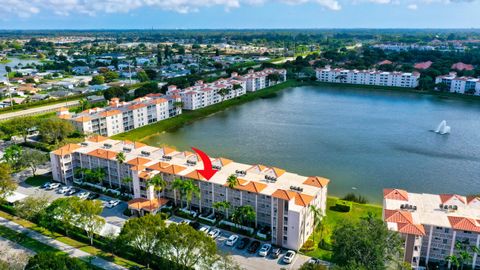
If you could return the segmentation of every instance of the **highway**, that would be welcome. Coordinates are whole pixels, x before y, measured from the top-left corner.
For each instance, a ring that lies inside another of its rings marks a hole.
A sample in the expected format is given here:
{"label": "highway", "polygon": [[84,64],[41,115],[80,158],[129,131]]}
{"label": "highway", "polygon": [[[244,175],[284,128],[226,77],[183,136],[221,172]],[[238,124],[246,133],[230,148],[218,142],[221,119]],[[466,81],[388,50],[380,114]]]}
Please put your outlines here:
{"label": "highway", "polygon": [[12,112],[8,112],[0,114],[0,121],[3,121],[12,119],[17,117],[26,116],[36,115],[51,112],[57,111],[59,108],[64,107],[71,107],[76,106],[79,104],[79,100],[75,100],[73,101],[64,102],[48,105],[22,110]]}

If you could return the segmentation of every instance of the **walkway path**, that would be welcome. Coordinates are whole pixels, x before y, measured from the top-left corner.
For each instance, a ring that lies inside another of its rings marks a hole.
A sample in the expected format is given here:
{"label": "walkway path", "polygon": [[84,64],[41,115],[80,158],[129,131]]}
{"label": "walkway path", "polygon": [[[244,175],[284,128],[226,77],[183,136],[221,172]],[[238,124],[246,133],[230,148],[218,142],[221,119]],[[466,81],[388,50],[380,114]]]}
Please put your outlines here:
{"label": "walkway path", "polygon": [[8,120],[16,117],[27,116],[35,115],[40,114],[57,111],[59,108],[66,107],[71,107],[75,106],[79,104],[79,100],[75,100],[73,101],[63,102],[54,104],[37,107],[32,108],[24,110],[17,110],[19,111],[1,113],[0,116],[0,121]]}
{"label": "walkway path", "polygon": [[[86,261],[90,261],[87,259],[93,255],[68,245],[59,241],[46,236],[32,230],[26,228],[14,222],[8,220],[4,218],[0,217],[0,225],[7,227],[18,232],[27,234],[31,238],[48,245],[56,248],[70,255],[70,256],[79,258]],[[91,264],[104,269],[111,270],[126,270],[127,268],[117,265],[113,263],[97,257],[95,257],[91,260]]]}

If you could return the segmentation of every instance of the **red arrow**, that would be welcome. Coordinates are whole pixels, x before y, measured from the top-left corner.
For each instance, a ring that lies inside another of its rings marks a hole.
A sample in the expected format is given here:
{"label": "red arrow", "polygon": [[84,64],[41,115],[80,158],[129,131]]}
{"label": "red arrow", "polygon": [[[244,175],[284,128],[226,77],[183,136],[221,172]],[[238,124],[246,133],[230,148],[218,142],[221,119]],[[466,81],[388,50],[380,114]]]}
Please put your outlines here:
{"label": "red arrow", "polygon": [[200,157],[201,158],[204,165],[204,169],[202,170],[197,170],[206,180],[210,180],[217,171],[212,168],[212,164],[210,159],[208,155],[202,151],[193,147],[192,146],[192,150],[196,152]]}

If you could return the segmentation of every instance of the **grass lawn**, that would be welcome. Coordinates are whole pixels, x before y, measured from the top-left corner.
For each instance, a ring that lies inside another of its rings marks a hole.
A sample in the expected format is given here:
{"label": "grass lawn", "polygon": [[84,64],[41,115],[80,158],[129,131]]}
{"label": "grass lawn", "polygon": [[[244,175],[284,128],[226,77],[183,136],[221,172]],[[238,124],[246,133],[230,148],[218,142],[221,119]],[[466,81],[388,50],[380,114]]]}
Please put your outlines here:
{"label": "grass lawn", "polygon": [[2,211],[0,211],[0,217],[2,217],[12,221],[20,225],[57,240],[73,247],[81,250],[90,254],[112,262],[118,265],[128,268],[135,266],[141,267],[141,265],[129,260],[119,257],[95,247],[89,245],[89,244],[81,242],[58,233],[49,231],[49,230],[27,220],[22,219],[9,214]]}
{"label": "grass lawn", "polygon": [[[323,233],[323,238],[327,245],[331,244],[331,236],[337,224],[344,220],[357,221],[362,217],[365,217],[369,212],[374,214],[376,217],[381,218],[382,212],[382,207],[379,205],[361,204],[353,203],[353,206],[350,212],[347,213],[335,211],[331,209],[335,204],[335,203],[338,198],[332,197],[327,198],[327,207],[326,216],[323,221],[325,225]],[[330,260],[331,258],[332,252],[321,248],[318,248],[312,251],[305,252],[306,255],[318,258],[325,260]],[[317,229],[313,236],[310,237],[310,239],[315,239],[315,246],[318,246],[321,237],[321,233],[319,229]]]}
{"label": "grass lawn", "polygon": [[43,185],[44,183],[53,181],[52,180],[52,178],[48,176],[40,175],[35,175],[37,176],[32,176],[26,179],[25,182],[26,183],[31,186],[38,187]]}
{"label": "grass lawn", "polygon": [[242,96],[219,103],[200,109],[192,111],[184,111],[181,115],[168,119],[145,126],[120,134],[112,136],[112,139],[117,139],[139,141],[153,135],[169,130],[180,127],[184,125],[192,122],[198,119],[206,117],[212,114],[226,109],[229,107],[238,105],[261,98],[269,98],[277,92],[286,88],[296,86],[300,84],[299,82],[292,80],[285,81],[286,82],[254,92],[250,92]]}
{"label": "grass lawn", "polygon": [[26,234],[20,233],[3,226],[0,226],[0,236],[13,242],[17,243],[22,246],[35,252],[53,252],[61,254],[65,254],[65,253],[55,248],[38,241],[27,236]]}

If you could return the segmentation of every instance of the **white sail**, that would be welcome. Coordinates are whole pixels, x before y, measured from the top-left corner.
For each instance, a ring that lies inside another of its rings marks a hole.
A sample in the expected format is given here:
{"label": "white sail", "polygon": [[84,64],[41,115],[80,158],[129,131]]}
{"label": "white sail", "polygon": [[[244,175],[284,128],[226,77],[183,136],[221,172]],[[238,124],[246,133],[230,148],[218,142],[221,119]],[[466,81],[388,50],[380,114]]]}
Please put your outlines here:
{"label": "white sail", "polygon": [[440,123],[435,131],[437,133],[439,133],[443,130],[447,123],[446,124],[446,120],[441,121]]}

